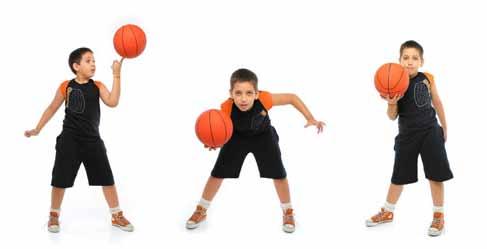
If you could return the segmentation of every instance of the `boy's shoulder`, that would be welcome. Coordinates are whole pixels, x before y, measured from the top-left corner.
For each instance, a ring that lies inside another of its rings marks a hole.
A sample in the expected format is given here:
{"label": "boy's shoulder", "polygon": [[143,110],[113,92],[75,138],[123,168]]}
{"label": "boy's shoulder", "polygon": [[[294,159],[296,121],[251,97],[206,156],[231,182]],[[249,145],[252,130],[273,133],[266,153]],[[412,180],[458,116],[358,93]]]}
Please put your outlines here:
{"label": "boy's shoulder", "polygon": [[434,77],[432,73],[428,72],[422,72],[427,80],[428,80],[429,83],[434,84]]}

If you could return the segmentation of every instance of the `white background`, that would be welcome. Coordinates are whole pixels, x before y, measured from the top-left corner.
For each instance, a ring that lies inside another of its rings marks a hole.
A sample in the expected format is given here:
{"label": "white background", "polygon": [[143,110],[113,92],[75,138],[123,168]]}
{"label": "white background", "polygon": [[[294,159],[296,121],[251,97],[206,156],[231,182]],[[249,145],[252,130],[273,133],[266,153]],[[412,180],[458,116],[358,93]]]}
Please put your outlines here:
{"label": "white background", "polygon": [[[420,246],[453,248],[471,242],[485,246],[485,144],[485,60],[486,54],[485,9],[480,1],[258,1],[86,1],[4,1],[0,7],[1,44],[0,64],[1,162],[0,247],[49,246],[57,248],[121,248],[155,247],[250,248],[254,247],[291,248],[305,247],[340,248],[348,247],[403,248]],[[60,133],[64,114],[61,108],[37,138],[23,138],[24,130],[33,128],[63,80],[73,77],[67,62],[69,53],[80,45],[94,49],[97,66],[96,78],[111,87],[111,61],[117,57],[111,40],[117,28],[126,23],[136,23],[146,31],[148,43],[142,56],[123,62],[121,103],[115,110],[102,106],[101,135],[105,142],[119,192],[122,208],[136,227],[135,233],[125,233],[110,227],[108,210],[99,187],[88,187],[85,171],[80,169],[74,188],[68,190],[63,205],[61,234],[47,233],[46,225],[50,199],[50,181],[55,152],[55,137]],[[227,98],[230,73],[241,67],[249,68],[259,76],[260,88],[276,93],[291,92],[299,95],[317,118],[329,124],[323,134],[317,136],[312,128],[304,129],[304,118],[291,107],[276,107],[270,113],[273,124],[279,132],[281,149],[288,174],[298,227],[294,235],[281,232],[281,212],[272,180],[259,179],[254,157],[247,158],[239,180],[226,180],[211,207],[208,223],[194,231],[187,231],[183,225],[194,209],[218,153],[205,151],[194,134],[194,123],[200,112],[216,107]],[[395,223],[367,229],[363,222],[383,204],[392,171],[394,137],[397,133],[397,123],[387,120],[385,102],[379,98],[372,81],[376,68],[383,63],[398,60],[400,43],[410,39],[418,40],[425,48],[425,70],[434,74],[445,108],[448,125],[447,151],[455,178],[446,183],[446,233],[440,238],[429,238],[426,234],[432,215],[429,187],[420,164],[419,183],[407,186],[397,206]]]}

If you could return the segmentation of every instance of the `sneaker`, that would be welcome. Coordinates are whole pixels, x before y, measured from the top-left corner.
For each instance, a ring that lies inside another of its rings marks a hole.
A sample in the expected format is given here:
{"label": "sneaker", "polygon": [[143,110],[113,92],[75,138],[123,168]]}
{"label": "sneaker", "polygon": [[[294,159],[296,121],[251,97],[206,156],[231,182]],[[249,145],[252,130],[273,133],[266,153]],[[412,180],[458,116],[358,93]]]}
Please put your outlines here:
{"label": "sneaker", "polygon": [[430,227],[429,226],[428,235],[431,236],[437,236],[441,235],[444,229],[444,214],[440,212],[435,212],[433,218],[433,220]]}
{"label": "sneaker", "polygon": [[60,231],[59,218],[59,214],[56,212],[50,212],[50,214],[48,224],[48,231],[52,233],[57,233]]}
{"label": "sneaker", "polygon": [[372,218],[366,220],[366,226],[371,227],[381,224],[391,222],[393,221],[393,212],[386,211],[384,208],[381,208],[381,211],[375,215],[371,217]]}
{"label": "sneaker", "polygon": [[207,209],[199,205],[198,205],[196,209],[192,215],[188,220],[186,223],[186,228],[189,229],[194,229],[198,227],[202,222],[206,220],[207,213],[206,215],[206,213]]}
{"label": "sneaker", "polygon": [[293,209],[291,208],[284,210],[283,220],[283,224],[282,227],[283,231],[289,233],[293,233],[295,230],[295,223]]}
{"label": "sneaker", "polygon": [[132,232],[134,230],[134,226],[125,218],[122,211],[119,211],[119,212],[112,214],[112,225],[119,228],[124,231],[128,232]]}

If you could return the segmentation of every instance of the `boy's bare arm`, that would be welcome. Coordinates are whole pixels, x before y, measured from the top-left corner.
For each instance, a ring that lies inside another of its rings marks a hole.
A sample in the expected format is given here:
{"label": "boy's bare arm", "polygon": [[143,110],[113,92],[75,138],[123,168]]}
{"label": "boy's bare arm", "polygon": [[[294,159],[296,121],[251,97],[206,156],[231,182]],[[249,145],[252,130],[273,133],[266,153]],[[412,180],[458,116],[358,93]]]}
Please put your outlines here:
{"label": "boy's bare arm", "polygon": [[382,98],[388,102],[387,114],[390,120],[394,120],[397,118],[398,114],[398,106],[397,104],[398,100],[402,98],[402,96],[400,95],[396,95],[391,97],[389,96],[381,96]]}
{"label": "boy's bare arm", "polygon": [[447,124],[444,110],[443,105],[441,100],[435,83],[430,83],[431,90],[432,102],[433,106],[436,111],[441,125],[443,129],[445,141],[446,141],[447,135]]}
{"label": "boy's bare arm", "polygon": [[323,131],[323,127],[325,123],[321,121],[317,121],[313,116],[302,100],[296,95],[294,94],[284,93],[286,94],[272,94],[272,102],[274,106],[285,105],[291,104],[292,105],[304,116],[307,121],[306,127],[313,125],[317,127],[319,133]]}
{"label": "boy's bare arm", "polygon": [[50,104],[46,109],[42,115],[35,129],[25,131],[24,135],[27,137],[34,136],[38,135],[47,122],[48,122],[57,111],[64,101],[64,97],[58,89],[54,98]]}
{"label": "boy's bare arm", "polygon": [[121,89],[120,88],[120,83],[121,65],[123,61],[123,59],[119,62],[115,60],[112,65],[113,75],[113,79],[112,90],[110,91],[103,85],[102,84],[99,90],[100,90],[100,97],[105,104],[106,105],[110,107],[115,107],[117,106],[119,102]]}

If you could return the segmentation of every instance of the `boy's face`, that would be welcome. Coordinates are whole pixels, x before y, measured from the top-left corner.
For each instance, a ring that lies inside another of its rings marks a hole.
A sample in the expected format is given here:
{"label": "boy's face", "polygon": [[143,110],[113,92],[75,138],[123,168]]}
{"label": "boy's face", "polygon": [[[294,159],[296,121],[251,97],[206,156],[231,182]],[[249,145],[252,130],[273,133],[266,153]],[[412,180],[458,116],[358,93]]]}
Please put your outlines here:
{"label": "boy's face", "polygon": [[419,68],[423,66],[423,60],[419,52],[416,48],[407,48],[403,49],[402,54],[399,61],[402,66],[407,69],[408,72],[410,77],[414,77],[418,72]]}
{"label": "boy's face", "polygon": [[77,70],[77,75],[86,78],[90,78],[94,76],[96,69],[95,60],[92,52],[87,52],[82,55],[82,56],[81,60],[79,64],[75,63],[74,62],[73,66],[76,72]]}
{"label": "boy's face", "polygon": [[258,97],[258,91],[257,91],[252,83],[247,81],[243,81],[245,82],[239,82],[235,83],[232,90],[230,90],[230,95],[234,102],[237,107],[242,111],[247,111],[251,109],[254,103],[254,102]]}

